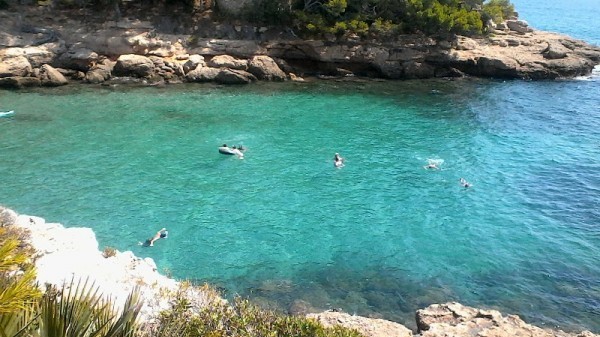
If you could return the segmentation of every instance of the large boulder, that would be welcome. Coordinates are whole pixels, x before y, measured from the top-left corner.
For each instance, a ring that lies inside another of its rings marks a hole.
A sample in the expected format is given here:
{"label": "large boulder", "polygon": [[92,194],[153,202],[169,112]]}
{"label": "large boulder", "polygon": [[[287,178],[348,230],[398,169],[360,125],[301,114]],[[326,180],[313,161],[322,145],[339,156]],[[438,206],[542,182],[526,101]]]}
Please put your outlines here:
{"label": "large boulder", "polygon": [[139,55],[131,54],[125,54],[127,55],[122,55],[118,58],[113,71],[114,75],[119,76],[130,76],[145,77],[149,77],[154,74],[155,66],[151,59],[147,57]]}
{"label": "large boulder", "polygon": [[12,57],[1,60],[0,65],[0,78],[5,77],[22,77],[29,76],[32,72],[32,67],[28,60],[23,56],[19,56],[15,57]]}
{"label": "large boulder", "polygon": [[85,79],[88,83],[97,84],[102,83],[111,78],[112,74],[112,70],[114,66],[109,64],[98,64],[90,69],[85,75]]}
{"label": "large boulder", "polygon": [[199,67],[187,73],[185,77],[187,81],[192,82],[210,82],[215,80],[220,71],[220,69],[208,67]]}
{"label": "large boulder", "polygon": [[533,29],[529,27],[527,22],[522,20],[507,20],[506,23],[507,27],[512,31],[514,31],[518,33],[528,33],[533,31]]}
{"label": "large boulder", "polygon": [[99,59],[99,55],[95,52],[91,50],[86,48],[76,47],[60,55],[53,65],[57,67],[62,68],[74,69],[85,72],[89,70]]}
{"label": "large boulder", "polygon": [[245,71],[232,69],[222,68],[219,72],[215,78],[215,82],[222,84],[247,84],[257,80],[255,76]]}
{"label": "large boulder", "polygon": [[186,74],[195,69],[199,66],[203,66],[206,64],[203,56],[196,54],[189,56],[188,60],[183,64],[183,70]]}
{"label": "large boulder", "polygon": [[40,69],[39,76],[42,86],[59,86],[68,84],[68,81],[58,70],[47,64],[44,64]]}
{"label": "large boulder", "polygon": [[238,59],[228,55],[218,55],[211,58],[207,63],[208,67],[220,68],[226,68],[240,70],[247,70],[248,66],[248,60]]}
{"label": "large boulder", "polygon": [[281,70],[277,64],[271,57],[267,56],[259,55],[252,58],[248,64],[248,71],[254,75],[260,80],[279,81],[284,81],[286,77],[285,73]]}
{"label": "large boulder", "polygon": [[317,314],[308,314],[307,317],[315,319],[325,326],[330,327],[340,325],[344,327],[357,330],[363,335],[367,337],[412,337],[413,335],[411,330],[400,324],[386,320],[369,318],[338,312],[331,312],[329,311]]}

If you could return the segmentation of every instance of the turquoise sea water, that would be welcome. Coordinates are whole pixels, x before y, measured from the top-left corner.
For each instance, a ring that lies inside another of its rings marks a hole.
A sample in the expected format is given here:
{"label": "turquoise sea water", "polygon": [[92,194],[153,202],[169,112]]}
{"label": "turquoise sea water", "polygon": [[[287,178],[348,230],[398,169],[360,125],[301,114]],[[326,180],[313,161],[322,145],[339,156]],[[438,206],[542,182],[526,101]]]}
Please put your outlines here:
{"label": "turquoise sea water", "polygon": [[[600,333],[600,77],[548,82],[471,80],[449,81],[263,83],[242,87],[195,85],[143,88],[77,86],[31,91],[0,91],[0,109],[15,109],[15,117],[0,119],[0,203],[22,213],[39,215],[53,222],[94,228],[101,246],[111,246],[154,258],[160,269],[174,276],[218,285],[229,295],[237,293],[286,311],[298,299],[322,309],[340,308],[347,312],[388,318],[414,328],[414,311],[430,304],[453,300],[521,315],[528,322],[571,330],[589,329]],[[248,148],[244,161],[217,153],[221,143],[242,144]],[[137,245],[163,226],[169,228],[169,237],[149,249]],[[346,158],[346,166],[335,170],[331,160],[336,151]],[[424,170],[429,159],[438,162],[441,170]],[[458,182],[462,176],[474,185],[466,190]]]}

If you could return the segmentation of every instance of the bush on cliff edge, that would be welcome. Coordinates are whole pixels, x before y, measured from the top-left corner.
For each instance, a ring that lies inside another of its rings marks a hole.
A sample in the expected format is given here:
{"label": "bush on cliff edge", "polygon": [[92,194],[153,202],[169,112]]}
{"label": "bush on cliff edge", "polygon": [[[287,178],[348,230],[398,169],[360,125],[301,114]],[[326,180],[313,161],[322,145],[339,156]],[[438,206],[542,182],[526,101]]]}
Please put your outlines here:
{"label": "bush on cliff edge", "polygon": [[179,292],[170,310],[162,312],[158,324],[146,332],[146,336],[175,337],[205,337],[255,336],[274,337],[280,336],[293,337],[362,337],[358,331],[339,326],[327,328],[315,320],[304,317],[282,315],[269,310],[262,309],[245,299],[237,297],[230,303],[224,302],[216,291],[210,287],[205,285],[202,289],[203,293],[212,294],[212,298],[207,305],[198,311],[194,312],[184,291]]}

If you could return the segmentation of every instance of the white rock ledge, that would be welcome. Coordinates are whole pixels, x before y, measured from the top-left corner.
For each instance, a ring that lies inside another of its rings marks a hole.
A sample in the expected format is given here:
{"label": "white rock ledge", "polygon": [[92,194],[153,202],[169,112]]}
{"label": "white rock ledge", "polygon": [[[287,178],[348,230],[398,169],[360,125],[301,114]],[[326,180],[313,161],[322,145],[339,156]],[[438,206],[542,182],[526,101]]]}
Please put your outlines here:
{"label": "white rock ledge", "polygon": [[47,223],[43,218],[25,215],[19,215],[9,210],[5,210],[14,214],[16,226],[30,230],[30,242],[36,250],[38,255],[35,262],[37,273],[37,280],[42,288],[49,284],[59,286],[70,283],[72,279],[93,282],[105,296],[110,296],[118,306],[122,306],[128,296],[135,287],[139,287],[143,305],[140,315],[143,321],[151,321],[161,310],[168,309],[170,301],[180,286],[179,282],[158,273],[155,262],[150,258],[143,259],[135,256],[131,251],[122,252],[116,251],[116,256],[105,258],[99,248],[94,232],[89,228],[66,228],[62,225],[57,223]]}

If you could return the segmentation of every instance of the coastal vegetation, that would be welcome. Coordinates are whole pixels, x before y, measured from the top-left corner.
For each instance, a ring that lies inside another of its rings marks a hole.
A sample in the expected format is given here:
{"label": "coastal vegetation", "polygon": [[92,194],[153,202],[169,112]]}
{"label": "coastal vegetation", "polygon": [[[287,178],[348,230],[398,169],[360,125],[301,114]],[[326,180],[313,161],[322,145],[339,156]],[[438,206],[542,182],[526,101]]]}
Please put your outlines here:
{"label": "coastal vegetation", "polygon": [[[291,29],[299,36],[307,38],[348,37],[355,38],[384,39],[399,35],[412,33],[477,35],[486,33],[486,25],[489,21],[500,22],[516,15],[510,0],[286,0],[263,0],[241,1],[242,6],[239,11],[231,11],[221,4],[227,1],[191,0],[155,0],[150,2],[139,0],[46,0],[37,3],[58,8],[99,8],[113,12],[118,18],[125,14],[128,8],[141,8],[147,12],[168,6],[177,6],[184,8],[183,15],[191,17],[200,13],[215,13],[217,18],[223,20],[240,19],[253,24],[285,27]],[[7,7],[7,0],[0,0],[0,7]]]}
{"label": "coastal vegetation", "polygon": [[[261,308],[246,299],[236,296],[231,303],[222,301],[219,293],[206,284],[202,288],[204,294],[209,294],[209,305],[198,312],[190,312],[190,304],[183,291],[178,293],[170,310],[162,312],[158,323],[153,329],[149,330],[149,336],[174,337],[196,337],[207,336],[216,337],[239,336],[256,336],[323,337],[358,337],[363,336],[355,330],[337,326],[329,328],[312,319],[296,316],[285,315]],[[183,289],[192,285],[182,284]]]}

